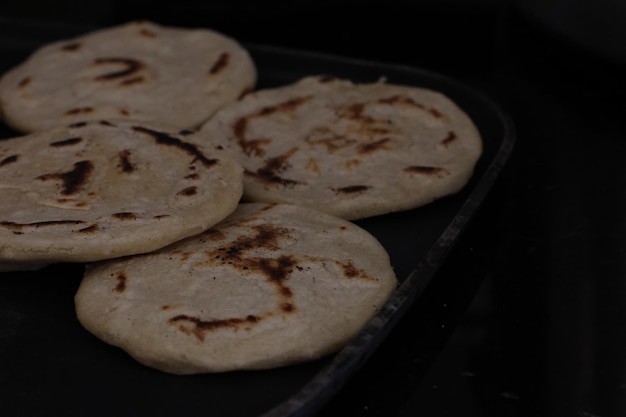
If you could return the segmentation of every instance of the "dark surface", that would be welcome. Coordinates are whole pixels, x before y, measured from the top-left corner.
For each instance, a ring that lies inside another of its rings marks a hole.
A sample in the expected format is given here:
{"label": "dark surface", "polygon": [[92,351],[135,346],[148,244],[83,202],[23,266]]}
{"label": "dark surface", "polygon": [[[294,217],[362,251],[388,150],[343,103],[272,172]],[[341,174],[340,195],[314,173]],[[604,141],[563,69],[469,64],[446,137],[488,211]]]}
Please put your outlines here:
{"label": "dark surface", "polygon": [[425,293],[424,302],[413,307],[372,357],[321,412],[320,416],[552,416],[617,417],[626,415],[626,295],[624,183],[626,179],[625,80],[626,68],[617,60],[571,42],[501,1],[344,2],[345,10],[338,10],[338,3],[306,1],[280,7],[279,2],[247,3],[234,1],[212,7],[184,0],[160,7],[139,2],[94,2],[92,15],[72,4],[48,3],[42,8],[30,7],[29,2],[0,6],[0,13],[103,24],[138,17],[155,19],[164,23],[212,26],[241,39],[412,65],[450,75],[488,93],[510,113],[516,125],[518,139],[511,160],[480,211]]}
{"label": "dark surface", "polygon": [[[141,366],[119,350],[97,341],[76,321],[72,299],[82,276],[83,265],[59,264],[31,272],[4,272],[0,281],[0,375],[0,386],[4,386],[3,412],[13,416],[82,416],[87,410],[90,416],[128,415],[140,410],[155,417],[176,416],[206,416],[205,404],[211,404],[212,413],[222,416],[258,416],[271,417],[308,416],[319,410],[385,338],[415,299],[421,304],[421,294],[492,187],[514,146],[514,133],[510,119],[492,102],[476,91],[442,76],[412,68],[296,51],[286,48],[246,44],[255,62],[258,72],[258,88],[284,85],[311,74],[332,74],[359,82],[372,82],[384,74],[390,82],[433,88],[446,94],[467,112],[481,133],[483,152],[471,179],[460,192],[417,209],[359,220],[357,224],[369,231],[384,245],[401,284],[379,313],[352,342],[335,355],[308,363],[264,371],[198,375],[186,378],[155,371]],[[45,39],[65,37],[83,28],[55,28],[45,25],[0,19],[1,64],[8,67],[19,61],[15,56],[27,54]],[[62,385],[53,383],[46,375],[64,373]],[[0,125],[0,138],[19,135]],[[420,334],[430,338],[429,329],[423,329]],[[272,390],[258,390],[259,386],[270,386]],[[428,297],[424,304],[433,309]],[[17,41],[14,36],[28,32]],[[187,398],[183,404],[178,403],[181,397]],[[243,392],[246,401],[240,401]]]}

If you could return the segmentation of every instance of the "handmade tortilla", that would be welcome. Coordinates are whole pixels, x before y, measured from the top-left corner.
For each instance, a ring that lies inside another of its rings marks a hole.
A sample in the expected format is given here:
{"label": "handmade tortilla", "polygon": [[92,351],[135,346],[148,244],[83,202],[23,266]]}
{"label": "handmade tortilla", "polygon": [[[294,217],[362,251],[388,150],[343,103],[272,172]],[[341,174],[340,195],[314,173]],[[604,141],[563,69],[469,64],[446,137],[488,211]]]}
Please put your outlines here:
{"label": "handmade tortilla", "polygon": [[327,76],[310,76],[290,85],[257,91],[222,109],[201,128],[211,138],[232,151],[245,169],[244,194],[245,201],[278,202],[303,205],[351,220],[415,208],[456,192],[466,185],[482,152],[482,142],[479,132],[467,114],[451,100],[439,92],[417,87],[388,84],[382,81],[362,84]]}
{"label": "handmade tortilla", "polygon": [[87,262],[155,250],[183,238],[202,232],[224,218],[234,210],[242,194],[242,169],[238,163],[214,150],[192,144],[186,140],[200,133],[167,131],[160,126],[123,121],[103,121],[78,124],[69,128],[60,128],[0,141],[0,269],[26,269],[55,262]]}
{"label": "handmade tortilla", "polygon": [[121,348],[142,364],[170,373],[185,374],[273,368],[315,359],[336,351],[349,342],[385,303],[395,288],[397,282],[386,251],[374,237],[354,224],[318,211],[294,205],[242,203],[233,214],[206,232],[149,254],[90,264],[75,297],[77,317],[85,328],[103,341]]}
{"label": "handmade tortilla", "polygon": [[162,26],[148,21],[135,21],[121,25],[105,28],[73,38],[49,43],[36,50],[23,62],[5,73],[0,80],[0,105],[5,123],[20,132],[30,132],[86,120],[123,119],[154,121],[177,128],[196,128],[222,106],[236,100],[244,93],[254,88],[256,80],[256,68],[247,50],[232,38],[209,29],[192,29]]}

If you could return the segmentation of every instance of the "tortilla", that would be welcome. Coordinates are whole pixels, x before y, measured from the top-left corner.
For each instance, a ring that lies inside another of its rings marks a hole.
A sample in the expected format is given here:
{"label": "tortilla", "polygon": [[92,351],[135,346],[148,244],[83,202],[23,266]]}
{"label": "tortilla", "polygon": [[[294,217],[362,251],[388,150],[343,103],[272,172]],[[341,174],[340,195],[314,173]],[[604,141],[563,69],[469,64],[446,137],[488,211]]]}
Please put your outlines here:
{"label": "tortilla", "polygon": [[193,29],[162,26],[148,21],[135,21],[121,25],[105,28],[70,39],[56,41],[42,46],[23,62],[5,73],[0,80],[0,107],[6,124],[21,132],[32,132],[86,120],[119,119],[131,119],[145,122],[156,121],[177,129],[197,127],[206,120],[220,107],[234,101],[254,87],[256,80],[256,69],[252,58],[243,46],[228,36],[209,29]]}
{"label": "tortilla", "polygon": [[482,152],[482,141],[478,130],[467,114],[449,98],[438,92],[422,88],[378,82],[362,84],[327,76],[310,76],[290,85],[256,91],[219,111],[200,128],[208,137],[232,151],[245,170],[244,199],[248,201],[300,204],[351,220],[416,208],[458,191],[467,183]]}
{"label": "tortilla", "polygon": [[68,128],[59,128],[0,141],[0,264],[2,269],[24,269],[57,262],[86,262],[151,251],[208,229],[231,213],[237,205],[242,193],[242,168],[238,163],[213,149],[208,150],[188,142],[187,138],[200,134],[186,131],[170,132],[158,126],[125,121],[82,122]]}
{"label": "tortilla", "polygon": [[81,324],[98,338],[125,351],[140,363],[169,373],[186,374],[274,368],[311,360],[333,353],[349,342],[385,303],[396,287],[397,282],[386,251],[372,235],[354,224],[318,211],[299,206],[279,204],[242,203],[233,214],[206,232],[148,254],[89,264],[75,297],[76,314]]}

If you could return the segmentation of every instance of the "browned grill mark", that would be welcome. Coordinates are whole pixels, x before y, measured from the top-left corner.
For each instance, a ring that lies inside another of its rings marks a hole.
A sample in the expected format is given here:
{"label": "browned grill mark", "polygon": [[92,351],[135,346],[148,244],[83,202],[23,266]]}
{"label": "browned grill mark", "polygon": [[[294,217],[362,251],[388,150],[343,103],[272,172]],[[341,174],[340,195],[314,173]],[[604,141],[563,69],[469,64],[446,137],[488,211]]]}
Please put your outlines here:
{"label": "browned grill mark", "polygon": [[[290,288],[283,286],[282,285],[279,289],[279,292],[282,296],[287,297],[292,297],[293,295],[293,293]],[[292,272],[292,268],[291,270],[288,272]],[[296,264],[295,266],[297,266]]]}
{"label": "browned grill mark", "polygon": [[85,234],[89,233],[93,233],[98,231],[99,230],[99,226],[96,224],[89,226],[78,230],[79,233],[85,233]]}
{"label": "browned grill mark", "polygon": [[248,123],[248,119],[244,117],[236,120],[233,124],[232,130],[235,137],[240,139],[245,140],[245,137],[247,129]]}
{"label": "browned grill mark", "polygon": [[323,75],[318,77],[318,81],[321,83],[326,83],[334,81],[338,79],[336,76],[328,75]]}
{"label": "browned grill mark", "polygon": [[202,320],[197,317],[193,317],[182,314],[183,315],[178,315],[168,320],[168,323],[173,324],[179,324],[178,328],[186,334],[192,334],[201,341],[204,341],[206,332],[216,330],[222,328],[227,328],[236,329],[254,324],[258,322],[260,318],[254,315],[249,315],[244,318],[235,318],[208,320]]}
{"label": "browned grill mark", "polygon": [[246,95],[254,90],[254,87],[252,86],[248,86],[244,88],[243,88],[237,99],[240,100]]}
{"label": "browned grill mark", "polygon": [[100,125],[105,126],[109,126],[114,127],[115,125],[110,122],[106,120],[101,120],[99,123]]}
{"label": "browned grill mark", "polygon": [[186,251],[184,252],[180,252],[180,256],[181,258],[184,262],[188,260],[192,257],[194,253],[192,252]]}
{"label": "browned grill mark", "polygon": [[265,163],[263,167],[258,170],[269,176],[283,172],[284,172],[288,164],[288,161],[291,156],[297,152],[297,148],[292,148],[284,154],[268,159]]}
{"label": "browned grill mark", "polygon": [[146,79],[142,76],[136,76],[138,77],[133,77],[120,82],[121,85],[129,85],[141,83]]}
{"label": "browned grill mark", "polygon": [[220,241],[225,239],[226,237],[225,232],[224,234],[221,230],[215,229],[210,229],[205,232],[202,236],[203,241]]}
{"label": "browned grill mark", "polygon": [[266,138],[254,139],[246,139],[246,133],[248,125],[248,118],[238,118],[233,124],[233,134],[238,139],[238,143],[245,154],[249,156],[263,156],[265,152],[262,146],[271,142],[271,140]]}
{"label": "browned grill mark", "polygon": [[269,211],[276,207],[279,204],[277,203],[267,203],[264,208],[263,206],[261,209],[262,212]]}
{"label": "browned grill mark", "polygon": [[131,154],[130,150],[124,150],[118,153],[118,161],[117,167],[120,168],[122,172],[127,173],[133,173],[136,169],[135,165],[131,162],[130,158]]}
{"label": "browned grill mark", "polygon": [[393,96],[379,99],[378,102],[382,104],[393,105],[402,104],[406,104],[414,106],[419,108],[424,109],[423,105],[414,101],[414,100],[408,97],[399,95],[395,95]]}
{"label": "browned grill mark", "polygon": [[284,303],[282,304],[281,305],[281,310],[288,313],[295,311],[295,306],[291,303]]}
{"label": "browned grill mark", "polygon": [[60,198],[56,200],[58,202],[56,203],[63,204],[72,203],[74,207],[85,207],[87,204],[84,202],[75,202],[77,201],[70,199]]}
{"label": "browned grill mark", "polygon": [[257,116],[264,117],[279,112],[289,113],[294,111],[300,106],[308,101],[313,97],[310,96],[303,97],[296,97],[283,102],[276,105],[264,107],[258,111]]}
{"label": "browned grill mark", "polygon": [[263,248],[271,251],[279,248],[278,244],[281,238],[287,235],[286,230],[270,224],[256,225],[252,228],[255,233],[253,236],[242,236],[227,246],[218,249],[212,254],[208,254],[210,258],[243,270],[252,270],[261,273],[267,278],[268,282],[277,286],[277,292],[284,298],[288,298],[292,296],[292,291],[284,284],[288,277],[297,265],[297,260],[291,256],[282,255],[276,258],[252,257],[245,257],[246,252],[252,249]]}
{"label": "browned grill mark", "polygon": [[265,164],[254,173],[248,170],[244,171],[246,175],[253,177],[263,182],[268,185],[274,185],[293,186],[301,183],[300,182],[293,180],[280,177],[280,174],[286,170],[288,165],[288,161],[291,156],[297,152],[298,148],[293,148],[284,154],[265,160]]}
{"label": "browned grill mark", "polygon": [[230,56],[231,55],[226,52],[222,52],[216,61],[210,69],[209,74],[213,76],[218,74],[224,70],[228,65],[230,60]]}
{"label": "browned grill mark", "polygon": [[445,172],[445,169],[440,167],[424,166],[409,166],[404,169],[404,171],[408,173],[412,173],[430,175],[437,175],[442,173]]}
{"label": "browned grill mark", "polygon": [[339,265],[343,272],[345,277],[349,279],[353,279],[357,278],[370,281],[377,281],[375,278],[368,274],[363,270],[358,268],[354,265],[352,261],[343,262],[335,261]]}
{"label": "browned grill mark", "polygon": [[186,179],[194,180],[198,180],[200,178],[199,174],[195,173],[193,173],[183,177]]}
{"label": "browned grill mark", "polygon": [[190,155],[207,167],[211,167],[218,163],[218,159],[208,159],[198,148],[198,147],[192,144],[181,140],[168,134],[150,129],[140,126],[132,126],[134,131],[150,135],[156,140],[157,144],[176,147]]}
{"label": "browned grill mark", "polygon": [[178,192],[177,195],[182,196],[192,196],[197,194],[197,187],[193,186],[190,186]]}
{"label": "browned grill mark", "polygon": [[121,293],[125,291],[127,287],[127,277],[125,273],[123,272],[118,272],[116,275],[116,284],[114,288],[114,292]]}
{"label": "browned grill mark", "polygon": [[366,102],[364,103],[352,103],[336,108],[335,113],[338,121],[343,120],[350,122],[341,135],[334,133],[339,144],[341,139],[345,138],[345,147],[349,145],[348,141],[354,141],[358,138],[359,142],[365,142],[365,145],[356,145],[363,147],[355,151],[364,155],[379,149],[375,147],[385,148],[386,143],[392,139],[388,138],[381,138],[382,135],[389,135],[397,131],[393,126],[390,120],[386,118],[375,118],[364,113],[367,107],[377,103]]}
{"label": "browned grill mark", "polygon": [[37,179],[44,181],[51,180],[57,180],[62,182],[62,187],[61,194],[66,195],[70,195],[79,191],[87,182],[94,169],[93,165],[91,161],[81,161],[74,164],[74,168],[70,171],[62,173],[45,174],[37,177]]}
{"label": "browned grill mark", "polygon": [[434,108],[430,108],[429,111],[434,117],[439,119],[444,117],[444,115],[436,109]]}
{"label": "browned grill mark", "polygon": [[50,143],[50,146],[55,147],[71,146],[81,142],[83,138],[79,137],[74,137],[70,138],[67,138],[67,139]]}
{"label": "browned grill mark", "polygon": [[24,88],[32,82],[32,77],[28,76],[19,81],[18,86],[19,89]]}
{"label": "browned grill mark", "polygon": [[361,274],[360,270],[356,268],[352,262],[348,262],[350,263],[339,263],[342,268],[344,273],[347,278],[353,278],[358,276]]}
{"label": "browned grill mark", "polygon": [[387,137],[373,142],[367,143],[362,144],[358,146],[358,154],[365,155],[370,154],[380,150],[388,149],[387,144],[392,140]]}
{"label": "browned grill mark", "polygon": [[351,185],[353,186],[349,186],[337,188],[333,188],[333,191],[338,194],[354,194],[361,193],[371,188],[370,186],[360,185]]}
{"label": "browned grill mark", "polygon": [[73,42],[75,43],[71,43],[63,45],[61,48],[62,51],[75,51],[81,48],[81,43],[77,42]]}
{"label": "browned grill mark", "polygon": [[351,146],[358,141],[355,139],[349,138],[344,135],[339,135],[335,133],[329,128],[324,126],[315,128],[304,140],[312,146],[322,145],[326,147],[327,152],[333,153],[339,150]]}
{"label": "browned grill mark", "polygon": [[138,216],[134,213],[130,212],[118,212],[111,215],[114,217],[121,220],[135,220],[137,217]]}
{"label": "browned grill mark", "polygon": [[365,108],[365,103],[353,103],[344,107],[339,110],[339,115],[341,118],[354,119],[363,119],[364,117],[362,114]]}
{"label": "browned grill mark", "polygon": [[129,115],[130,113],[127,109],[121,108],[120,109],[119,107],[118,112],[120,115],[125,117]]}
{"label": "browned grill mark", "polygon": [[193,130],[183,129],[184,130],[180,130],[178,133],[183,136],[187,136],[192,134],[195,133]]}
{"label": "browned grill mark", "polygon": [[246,267],[263,272],[269,280],[271,282],[276,283],[279,287],[279,292],[283,295],[291,297],[292,295],[291,291],[287,288],[283,287],[283,283],[292,271],[296,264],[296,260],[290,256],[282,255],[277,258],[247,258],[244,263]]}
{"label": "browned grill mark", "polygon": [[15,162],[19,159],[19,155],[11,155],[7,157],[6,157],[1,161],[0,162],[0,167],[3,167],[7,165]]}
{"label": "browned grill mark", "polygon": [[246,176],[253,177],[260,180],[268,185],[281,185],[287,187],[291,187],[296,185],[301,184],[301,182],[293,180],[282,178],[278,176],[274,175],[266,175],[265,173],[257,171],[258,172],[252,172],[248,170],[245,170],[244,173]]}
{"label": "browned grill mark", "polygon": [[442,140],[441,144],[445,146],[447,146],[457,139],[457,138],[456,134],[452,131],[449,131],[447,137]]}
{"label": "browned grill mark", "polygon": [[84,107],[80,108],[77,108],[71,109],[65,112],[64,115],[67,116],[71,116],[81,114],[88,114],[93,112],[95,110],[91,107]]}
{"label": "browned grill mark", "polygon": [[296,97],[275,105],[262,108],[257,112],[246,116],[241,117],[235,120],[231,128],[234,136],[242,150],[247,155],[263,156],[265,153],[263,146],[271,141],[266,138],[247,138],[248,122],[253,119],[267,117],[279,112],[286,113],[290,113],[294,111],[300,106],[310,100],[311,96],[304,97]]}
{"label": "browned grill mark", "polygon": [[97,81],[109,81],[127,77],[136,73],[143,69],[145,66],[142,62],[131,58],[111,57],[109,58],[99,58],[93,61],[93,65],[119,65],[123,67],[123,69],[99,75],[94,78]]}
{"label": "browned grill mark", "polygon": [[26,228],[36,228],[53,226],[62,225],[76,225],[84,223],[83,221],[79,220],[56,220],[52,221],[46,221],[30,223],[18,223],[6,221],[1,221],[0,226],[10,230],[17,231],[21,231]]}
{"label": "browned grill mark", "polygon": [[221,248],[217,250],[221,258],[227,259],[231,260],[238,257],[245,252],[255,248],[264,248],[270,250],[274,250],[278,249],[278,242],[281,236],[286,232],[282,229],[270,224],[261,224],[252,228],[256,235],[250,236],[241,236],[225,248]]}
{"label": "browned grill mark", "polygon": [[431,107],[427,107],[421,103],[415,102],[412,98],[400,95],[395,95],[393,96],[379,99],[378,102],[382,104],[395,105],[407,105],[426,111],[434,117],[439,119],[443,118],[443,114],[436,109]]}
{"label": "browned grill mark", "polygon": [[83,127],[87,125],[87,122],[75,122],[77,123],[73,123],[67,126],[70,128],[79,128]]}
{"label": "browned grill mark", "polygon": [[156,38],[156,34],[154,32],[144,28],[139,31],[140,35],[147,38]]}

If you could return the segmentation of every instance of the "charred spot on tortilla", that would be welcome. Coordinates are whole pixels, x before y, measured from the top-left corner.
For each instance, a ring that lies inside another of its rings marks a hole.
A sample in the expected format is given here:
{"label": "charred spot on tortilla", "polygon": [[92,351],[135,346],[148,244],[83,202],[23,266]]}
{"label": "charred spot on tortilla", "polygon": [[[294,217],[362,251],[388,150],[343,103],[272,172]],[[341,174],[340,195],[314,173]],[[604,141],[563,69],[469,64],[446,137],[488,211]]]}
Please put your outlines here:
{"label": "charred spot on tortilla", "polygon": [[134,220],[138,217],[137,216],[135,213],[129,212],[117,212],[119,213],[114,213],[112,216],[118,219],[123,220]]}
{"label": "charred spot on tortilla", "polygon": [[333,191],[338,194],[357,194],[362,193],[370,189],[371,188],[370,186],[362,185],[350,185],[352,186],[348,186],[339,188],[333,188]]}
{"label": "charred spot on tortilla", "polygon": [[219,55],[219,56],[217,60],[210,69],[209,72],[210,75],[213,76],[218,74],[228,66],[230,58],[229,54],[225,52],[224,52]]}
{"label": "charred spot on tortilla", "polygon": [[428,175],[441,175],[447,171],[443,168],[439,167],[427,166],[409,166],[403,170],[408,173],[412,173]]}
{"label": "charred spot on tortilla", "polygon": [[95,110],[91,107],[83,107],[79,108],[73,108],[69,110],[68,110],[63,114],[66,116],[72,116],[92,113]]}
{"label": "charred spot on tortilla", "polygon": [[160,144],[176,147],[195,157],[195,159],[201,161],[204,166],[210,167],[217,164],[218,160],[208,158],[201,152],[197,146],[189,142],[186,142],[168,133],[158,131],[141,126],[133,126],[133,130],[150,135]]}
{"label": "charred spot on tortilla", "polygon": [[3,166],[8,165],[17,162],[19,158],[19,155],[11,155],[7,157],[6,157],[0,161],[0,167],[5,167]]}
{"label": "charred spot on tortilla", "polygon": [[73,42],[73,43],[64,44],[61,48],[62,51],[69,51],[71,52],[79,50],[81,46],[81,43],[77,42]]}
{"label": "charred spot on tortilla", "polygon": [[62,183],[61,194],[66,195],[71,195],[76,193],[82,189],[87,184],[94,169],[93,163],[90,161],[79,161],[74,164],[72,169],[68,171],[59,173],[50,173],[41,175],[35,178],[42,181],[48,181],[50,180]]}
{"label": "charred spot on tortilla", "polygon": [[65,139],[60,141],[56,141],[51,143],[50,146],[54,147],[58,147],[69,146],[79,143],[83,140],[79,137],[73,137],[71,138]]}
{"label": "charred spot on tortilla", "polygon": [[196,186],[189,186],[191,187],[187,187],[177,193],[177,195],[182,196],[192,196],[197,194],[198,190]]}

